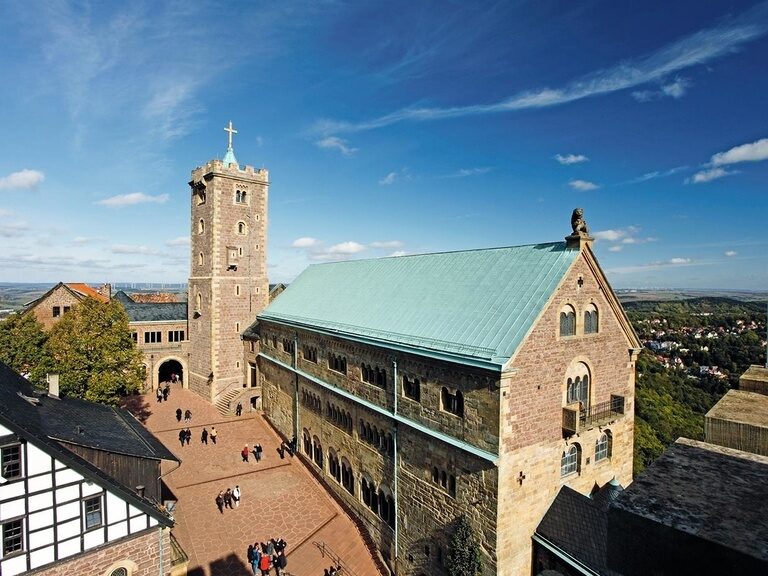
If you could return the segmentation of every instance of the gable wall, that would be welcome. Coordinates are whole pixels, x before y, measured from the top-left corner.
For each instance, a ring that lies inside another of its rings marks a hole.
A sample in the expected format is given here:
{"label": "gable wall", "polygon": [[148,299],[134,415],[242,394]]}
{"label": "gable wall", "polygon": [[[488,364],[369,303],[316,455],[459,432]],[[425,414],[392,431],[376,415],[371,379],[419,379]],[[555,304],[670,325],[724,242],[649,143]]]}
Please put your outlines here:
{"label": "gable wall", "polygon": [[[60,320],[64,313],[64,306],[68,306],[72,307],[78,304],[80,300],[76,297],[64,286],[60,286],[39,302],[30,311],[42,325],[44,330],[50,330],[57,321]],[[53,306],[59,306],[61,315],[58,317],[53,317]]]}
{"label": "gable wall", "polygon": [[[565,484],[583,493],[588,493],[596,483],[602,485],[615,476],[624,487],[632,481],[634,390],[634,362],[629,350],[630,344],[599,283],[582,254],[576,261],[511,363],[514,372],[502,380],[501,437],[499,475],[498,561],[505,574],[531,574],[531,536],[561,486]],[[591,369],[591,405],[610,400],[612,394],[625,397],[625,414],[602,428],[610,430],[613,436],[612,457],[594,463],[595,444],[602,431],[597,427],[564,440],[562,426],[563,408],[566,404],[566,373],[573,360],[584,361]],[[580,472],[561,478],[561,455],[571,442],[578,442],[582,448]],[[559,337],[559,312],[566,303],[576,308],[577,326],[576,337]],[[583,312],[588,303],[594,303],[599,312],[599,333],[583,334]],[[584,278],[583,286],[578,287],[578,277]],[[519,481],[521,471],[525,478]]]}

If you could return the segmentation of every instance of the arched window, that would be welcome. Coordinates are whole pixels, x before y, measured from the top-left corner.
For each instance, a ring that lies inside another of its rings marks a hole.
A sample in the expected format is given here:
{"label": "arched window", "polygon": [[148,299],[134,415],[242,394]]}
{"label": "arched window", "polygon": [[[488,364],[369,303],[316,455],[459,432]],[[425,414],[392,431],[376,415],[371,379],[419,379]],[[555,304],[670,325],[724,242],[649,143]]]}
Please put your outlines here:
{"label": "arched window", "polygon": [[580,403],[579,410],[586,410],[590,405],[590,397],[591,393],[590,386],[590,372],[589,368],[584,362],[574,361],[569,367],[567,372],[566,391],[566,404]]}
{"label": "arched window", "polygon": [[198,265],[202,266],[204,263],[204,253],[202,252],[200,252],[198,258]]}
{"label": "arched window", "polygon": [[199,312],[201,311],[202,303],[202,296],[199,292],[196,294],[195,305],[195,311]]}
{"label": "arched window", "polygon": [[578,444],[574,443],[562,453],[561,462],[561,478],[578,472],[580,467],[580,456],[581,450]]}
{"label": "arched window", "polygon": [[303,448],[306,455],[311,458],[312,456],[312,442],[309,434],[306,428],[303,432]]}
{"label": "arched window", "polygon": [[599,322],[598,311],[594,304],[589,304],[585,310],[584,315],[584,334],[591,334],[599,332]]}
{"label": "arched window", "polygon": [[596,441],[595,452],[595,462],[610,458],[612,454],[612,433],[607,429]]}
{"label": "arched window", "polygon": [[462,392],[458,390],[454,393],[452,393],[444,386],[441,391],[441,399],[442,409],[447,412],[463,417],[464,405]]}
{"label": "arched window", "polygon": [[560,336],[574,336],[576,333],[576,317],[574,307],[567,305],[561,309],[560,316]]}
{"label": "arched window", "polygon": [[246,224],[242,221],[237,223],[237,233],[242,235],[246,234],[246,229],[247,231]]}
{"label": "arched window", "polygon": [[403,386],[403,395],[407,398],[420,402],[420,382],[418,378],[410,378],[404,374],[402,378]]}
{"label": "arched window", "polygon": [[313,456],[313,460],[319,468],[323,469],[323,453],[321,444],[318,437],[316,435],[313,439],[313,444],[312,448]]}
{"label": "arched window", "polygon": [[203,234],[205,231],[205,223],[203,219],[200,219],[198,223],[198,232],[199,234]]}

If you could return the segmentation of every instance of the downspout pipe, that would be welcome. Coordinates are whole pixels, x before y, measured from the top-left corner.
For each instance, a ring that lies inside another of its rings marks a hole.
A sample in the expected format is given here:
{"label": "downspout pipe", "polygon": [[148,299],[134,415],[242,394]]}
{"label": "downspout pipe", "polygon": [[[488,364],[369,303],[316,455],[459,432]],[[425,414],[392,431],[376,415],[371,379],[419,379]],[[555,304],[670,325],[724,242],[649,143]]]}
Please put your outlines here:
{"label": "downspout pipe", "polygon": [[[297,445],[300,425],[299,418],[299,379],[297,361],[298,363],[298,350],[299,342],[298,333],[294,333],[293,364],[295,381],[294,394],[294,428],[293,435],[297,440]],[[290,449],[294,449],[293,445]]]}
{"label": "downspout pipe", "polygon": [[[399,556],[398,543],[399,509],[398,486],[398,422],[394,419],[393,442],[393,483],[394,505],[394,548],[395,566],[397,566]],[[393,360],[392,364],[393,372],[393,413],[397,416],[397,405],[398,395],[397,391],[398,383],[397,361]]]}

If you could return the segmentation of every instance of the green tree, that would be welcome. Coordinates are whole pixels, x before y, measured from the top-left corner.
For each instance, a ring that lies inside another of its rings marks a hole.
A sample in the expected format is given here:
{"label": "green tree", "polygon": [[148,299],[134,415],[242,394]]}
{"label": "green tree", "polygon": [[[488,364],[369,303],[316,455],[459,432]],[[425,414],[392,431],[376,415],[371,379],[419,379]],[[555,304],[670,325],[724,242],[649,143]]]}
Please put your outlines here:
{"label": "green tree", "polygon": [[45,344],[47,337],[42,327],[33,314],[24,314],[14,313],[0,324],[0,361],[6,364],[19,373],[28,374],[31,381],[35,382],[43,380],[47,363]]}
{"label": "green tree", "polygon": [[457,520],[455,529],[452,538],[447,560],[448,562],[447,569],[449,576],[474,576],[481,571],[481,559],[479,549],[474,536],[472,528],[466,516],[462,514]]}
{"label": "green tree", "polygon": [[87,298],[63,317],[52,329],[47,342],[47,348],[51,358],[49,372],[60,374],[60,394],[108,404],[117,404],[121,396],[137,392],[141,389],[146,376],[141,353],[137,350],[132,340],[126,312],[118,301],[104,303],[92,298]]}

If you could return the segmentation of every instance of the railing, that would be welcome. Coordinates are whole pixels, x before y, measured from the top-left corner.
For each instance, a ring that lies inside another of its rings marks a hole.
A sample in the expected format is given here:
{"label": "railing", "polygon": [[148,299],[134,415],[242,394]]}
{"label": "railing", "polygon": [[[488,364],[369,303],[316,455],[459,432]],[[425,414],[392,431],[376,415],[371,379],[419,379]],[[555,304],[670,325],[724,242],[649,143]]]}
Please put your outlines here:
{"label": "railing", "polygon": [[337,570],[336,574],[339,576],[357,576],[357,574],[352,570],[342,561],[341,557],[337,554],[324,542],[313,541],[313,543],[320,551],[323,558],[328,557]]}
{"label": "railing", "polygon": [[575,434],[587,430],[614,420],[625,412],[625,396],[612,395],[610,400],[582,408],[579,403],[575,403],[563,408],[563,416],[562,427],[564,431],[569,434]]}
{"label": "railing", "polygon": [[188,561],[190,559],[186,553],[182,548],[173,534],[171,532],[170,536],[171,552],[171,565],[176,566],[183,563]]}

